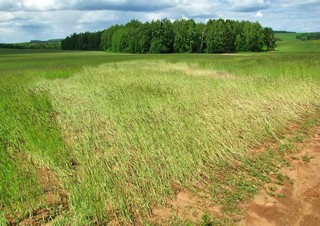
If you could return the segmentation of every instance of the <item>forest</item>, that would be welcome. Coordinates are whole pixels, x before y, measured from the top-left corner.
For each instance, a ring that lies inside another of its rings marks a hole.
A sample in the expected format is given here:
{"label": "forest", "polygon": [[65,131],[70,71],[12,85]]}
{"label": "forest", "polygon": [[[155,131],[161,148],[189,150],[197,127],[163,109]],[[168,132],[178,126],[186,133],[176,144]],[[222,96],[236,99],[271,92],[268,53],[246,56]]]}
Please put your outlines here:
{"label": "forest", "polygon": [[305,33],[299,34],[295,37],[298,39],[303,40],[301,41],[312,40],[319,40],[320,38],[320,32],[313,32],[311,33]]}
{"label": "forest", "polygon": [[60,49],[61,47],[61,39],[54,39],[45,41],[35,40],[31,40],[30,42],[18,43],[0,43],[0,48],[13,49]]}
{"label": "forest", "polygon": [[272,51],[276,46],[276,41],[273,30],[267,27],[263,28],[259,22],[225,20],[221,19],[215,20],[210,20],[206,23],[197,23],[193,20],[180,19],[173,22],[167,19],[164,19],[143,23],[137,20],[132,20],[124,25],[114,25],[103,31],[95,32],[75,33],[65,38],[61,43],[62,50],[99,50],[120,53],[222,53],[249,52]]}

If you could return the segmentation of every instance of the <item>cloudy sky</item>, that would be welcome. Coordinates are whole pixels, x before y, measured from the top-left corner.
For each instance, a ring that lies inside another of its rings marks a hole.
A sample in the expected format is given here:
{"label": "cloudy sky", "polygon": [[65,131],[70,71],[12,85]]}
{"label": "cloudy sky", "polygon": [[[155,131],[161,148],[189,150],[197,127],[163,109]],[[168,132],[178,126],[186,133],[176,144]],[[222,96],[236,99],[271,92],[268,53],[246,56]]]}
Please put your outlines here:
{"label": "cloudy sky", "polygon": [[123,24],[133,19],[138,19],[143,22],[157,19],[166,18],[174,20],[182,18],[205,22],[209,19],[217,19],[219,18],[228,19],[258,21],[264,26],[272,27],[275,30],[281,30],[301,32],[306,31],[320,31],[320,0],[158,0],[154,1],[150,0],[0,0],[0,43],[20,42],[34,40],[44,40],[58,38],[63,38],[74,32],[95,31],[104,29],[114,24]]}

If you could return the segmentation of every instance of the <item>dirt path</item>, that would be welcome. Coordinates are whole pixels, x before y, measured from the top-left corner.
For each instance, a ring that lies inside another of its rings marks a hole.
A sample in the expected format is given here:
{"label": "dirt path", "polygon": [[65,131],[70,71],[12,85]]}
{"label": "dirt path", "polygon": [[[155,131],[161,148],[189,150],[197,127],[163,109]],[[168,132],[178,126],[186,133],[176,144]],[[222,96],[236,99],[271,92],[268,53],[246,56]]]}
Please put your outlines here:
{"label": "dirt path", "polygon": [[[281,175],[286,175],[290,178],[284,181],[284,185],[278,185],[274,183],[267,184],[265,191],[261,194],[255,197],[253,201],[249,204],[246,216],[240,223],[240,225],[257,226],[279,225],[284,225],[288,226],[292,225],[311,226],[315,226],[320,225],[320,128],[319,126],[308,144],[301,147],[301,151],[300,153],[290,157],[291,166],[280,171]],[[270,189],[274,191],[270,193]]]}

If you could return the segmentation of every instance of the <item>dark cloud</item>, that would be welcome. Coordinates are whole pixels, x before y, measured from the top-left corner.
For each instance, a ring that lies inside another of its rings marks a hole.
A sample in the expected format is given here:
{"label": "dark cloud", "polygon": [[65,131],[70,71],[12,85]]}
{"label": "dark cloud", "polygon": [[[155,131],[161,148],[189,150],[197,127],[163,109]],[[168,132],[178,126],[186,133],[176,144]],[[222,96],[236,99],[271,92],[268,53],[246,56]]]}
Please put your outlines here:
{"label": "dark cloud", "polygon": [[17,8],[17,2],[8,0],[0,0],[0,11],[9,11],[13,9]]}
{"label": "dark cloud", "polygon": [[148,1],[131,1],[133,2],[127,1],[124,2],[120,1],[119,2],[113,1],[102,1],[95,0],[91,1],[79,1],[74,5],[71,7],[74,9],[85,11],[94,10],[112,10],[119,11],[140,12],[149,12],[162,10],[174,7],[174,3],[173,2],[165,1],[152,2]]}
{"label": "dark cloud", "polygon": [[219,17],[215,14],[208,14],[192,15],[192,14],[188,16],[189,18],[197,20],[196,19],[202,20],[207,19],[214,19]]}
{"label": "dark cloud", "polygon": [[270,4],[271,4],[270,1],[266,0],[235,0],[233,1],[232,2],[231,9],[235,11],[242,12],[255,12],[269,8]]}
{"label": "dark cloud", "polygon": [[88,0],[47,0],[43,1],[33,0],[20,0],[16,1],[12,0],[0,0],[0,11],[35,11],[33,12],[42,11],[71,10],[91,11],[94,10],[114,10],[118,11],[139,12],[146,12],[157,11],[167,9],[176,6],[179,0],[159,0],[155,2],[146,0],[139,0],[135,1],[125,0]]}
{"label": "dark cloud", "polygon": [[266,9],[269,7],[267,6],[240,6],[238,7],[234,7],[233,9],[234,11],[243,12],[255,12]]}

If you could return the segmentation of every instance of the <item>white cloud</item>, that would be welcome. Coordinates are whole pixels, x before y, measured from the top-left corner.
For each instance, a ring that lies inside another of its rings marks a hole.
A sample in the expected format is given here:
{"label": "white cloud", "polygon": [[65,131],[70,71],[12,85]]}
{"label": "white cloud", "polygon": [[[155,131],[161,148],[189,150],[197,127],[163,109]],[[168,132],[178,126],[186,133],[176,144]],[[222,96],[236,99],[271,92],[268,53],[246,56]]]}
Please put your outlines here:
{"label": "white cloud", "polygon": [[194,14],[207,14],[212,13],[213,9],[219,5],[219,2],[217,1],[203,0],[199,0],[197,1],[186,1],[182,4],[180,4],[176,7],[183,9],[188,12]]}
{"label": "white cloud", "polygon": [[157,20],[168,16],[164,16],[164,13],[150,12],[151,13],[146,13],[144,16],[144,20],[148,21]]}
{"label": "white cloud", "polygon": [[265,15],[260,11],[258,11],[255,15],[255,17],[261,18]]}
{"label": "white cloud", "polygon": [[7,42],[28,41],[31,39],[40,39],[63,38],[75,32],[96,31],[102,30],[114,24],[123,24],[133,19],[138,19],[144,22],[145,21],[167,18],[171,20],[183,18],[192,18],[198,21],[204,22],[208,19],[214,19],[219,18],[239,20],[258,20],[264,26],[271,27],[276,30],[303,31],[306,24],[309,31],[320,31],[320,4],[319,0],[283,0],[279,1],[271,0],[165,0],[152,1],[148,0],[40,0],[0,0],[0,42]]}
{"label": "white cloud", "polygon": [[4,22],[9,21],[14,19],[14,15],[12,13],[8,12],[3,12],[2,14],[1,12],[0,22]]}
{"label": "white cloud", "polygon": [[80,19],[77,21],[81,24],[91,24],[96,23],[114,21],[119,19],[119,17],[115,14],[117,13],[112,13],[109,11],[89,11],[82,14]]}
{"label": "white cloud", "polygon": [[217,12],[219,8],[221,8],[219,1],[215,0],[200,0],[196,1],[186,0],[176,0],[176,6],[168,9],[155,12],[153,12],[147,13],[143,16],[144,20],[154,20],[164,18],[173,19],[171,20],[183,18],[186,19],[195,19],[200,21],[204,21],[209,18],[216,18],[217,16],[216,12]]}
{"label": "white cloud", "polygon": [[64,9],[65,3],[66,2],[54,0],[22,0],[19,5],[21,8],[21,9],[33,11],[44,11],[55,10]]}

